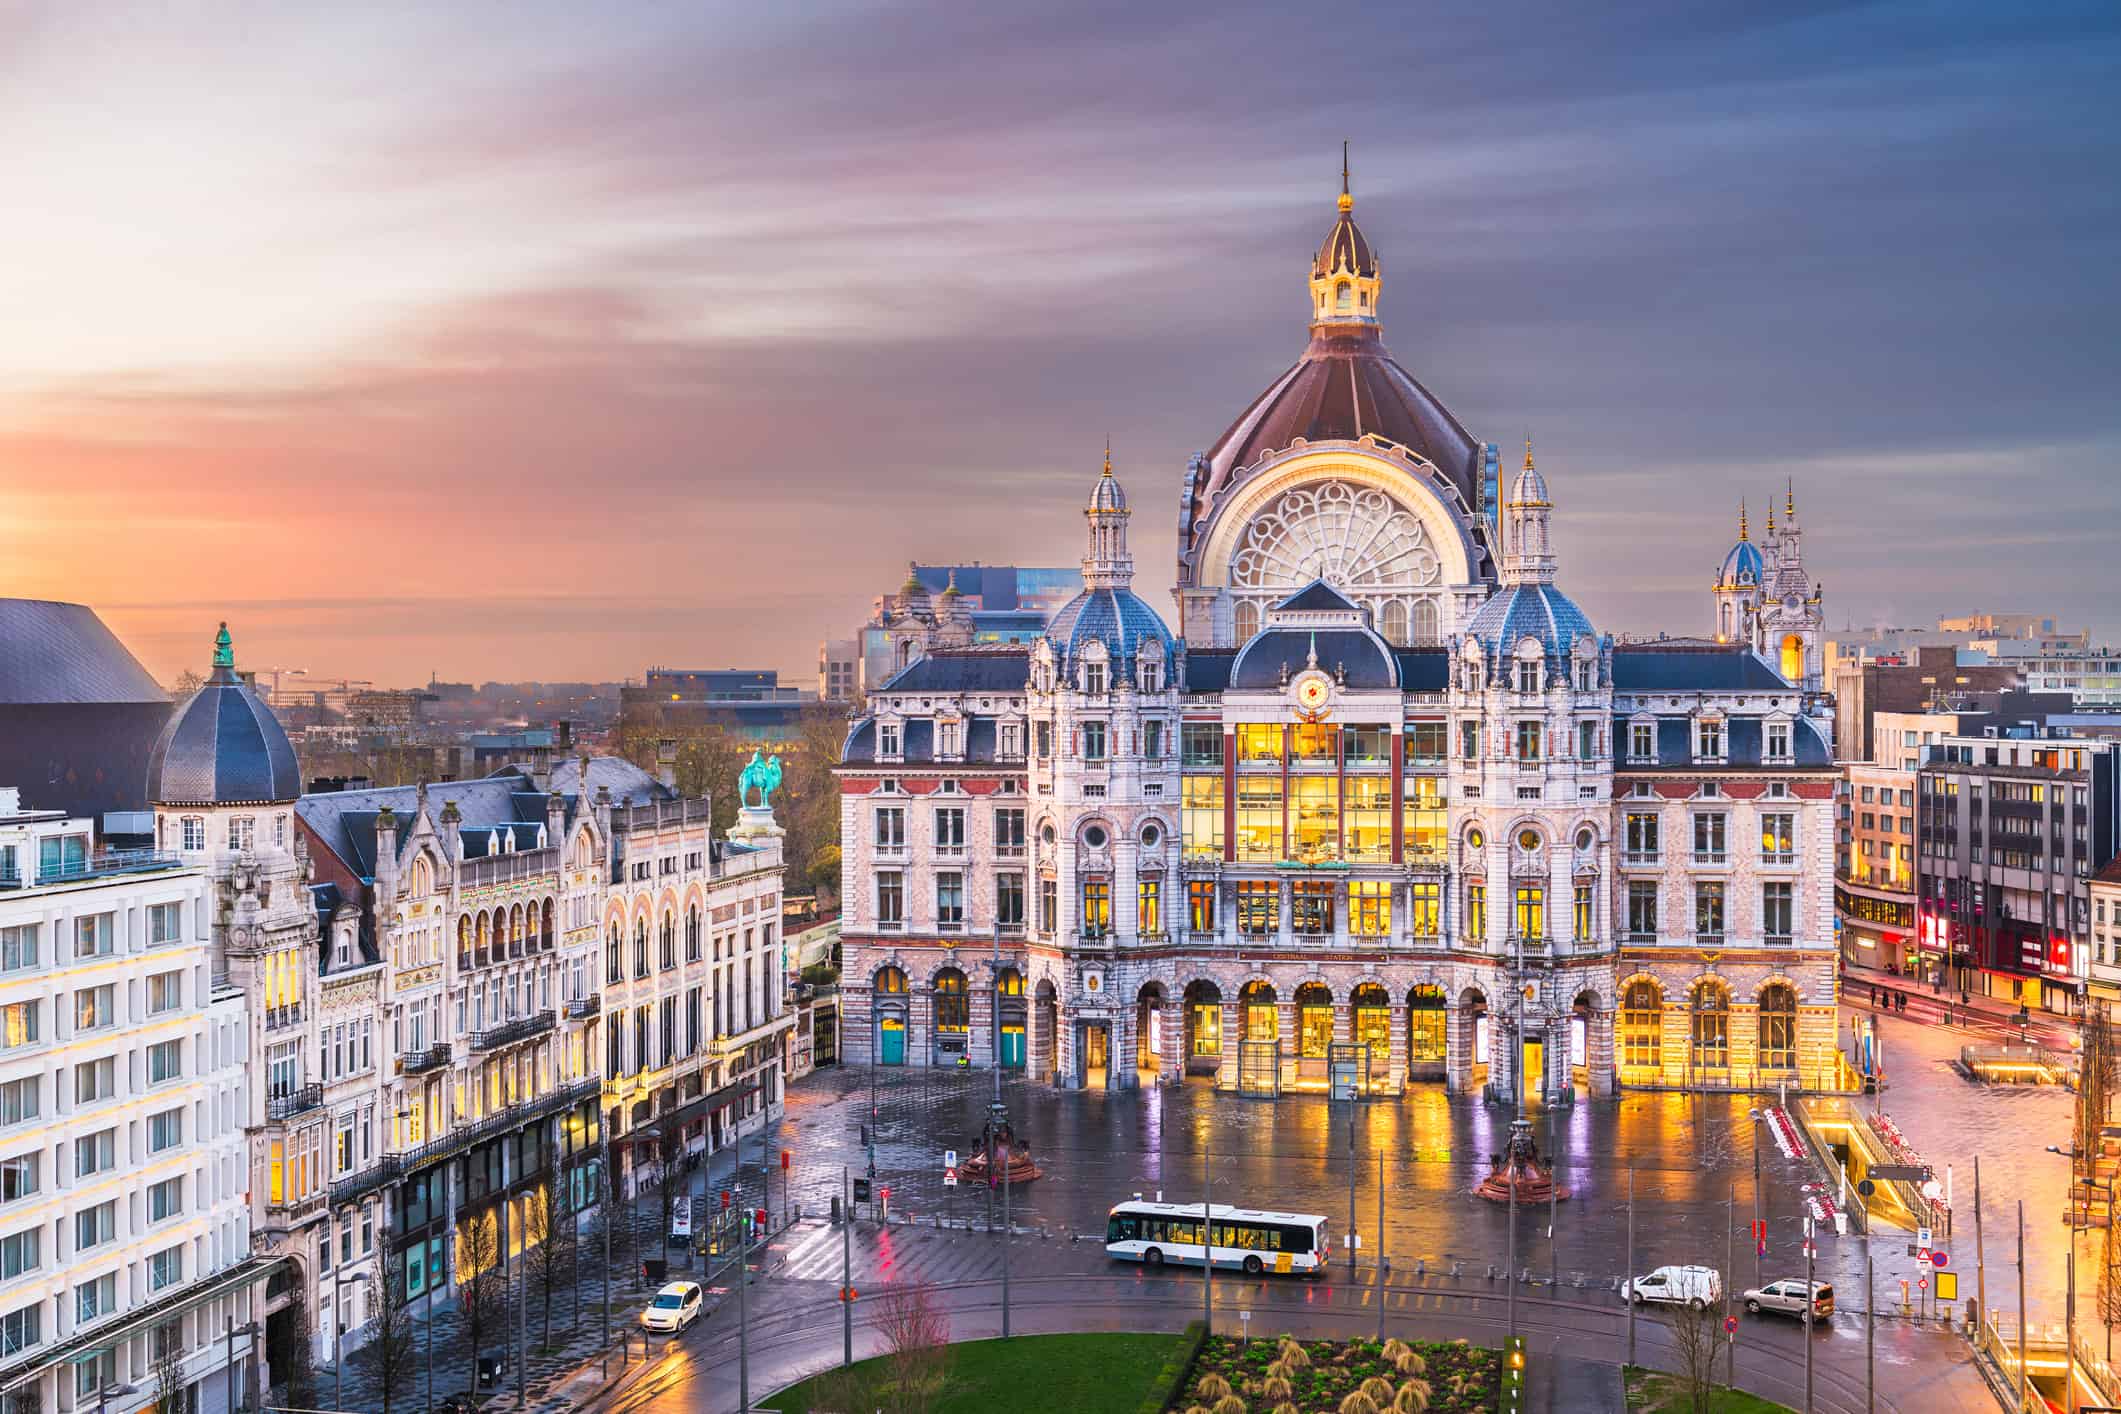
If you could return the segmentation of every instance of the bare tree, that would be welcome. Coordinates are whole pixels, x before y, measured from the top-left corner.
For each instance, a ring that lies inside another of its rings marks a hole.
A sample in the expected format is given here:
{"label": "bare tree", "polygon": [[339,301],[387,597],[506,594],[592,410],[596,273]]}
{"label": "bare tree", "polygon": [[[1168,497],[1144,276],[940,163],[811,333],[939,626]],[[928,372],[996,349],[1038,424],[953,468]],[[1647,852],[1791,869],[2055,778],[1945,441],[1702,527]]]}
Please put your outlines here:
{"label": "bare tree", "polygon": [[183,1366],[182,1322],[173,1319],[155,1328],[151,1336],[152,1376],[156,1414],[185,1414],[186,1396],[186,1381]]}
{"label": "bare tree", "polygon": [[525,1248],[523,1253],[526,1291],[534,1291],[540,1304],[543,1327],[540,1344],[548,1349],[551,1344],[552,1307],[555,1295],[573,1270],[576,1229],[572,1217],[564,1211],[564,1195],[560,1200],[561,1211],[554,1213],[554,1199],[544,1194],[534,1194],[526,1201],[523,1220]]}
{"label": "bare tree", "polygon": [[[2106,1002],[2096,1002],[2082,1024],[2078,1094],[2076,1098],[2074,1146],[2077,1156],[2073,1164],[2073,1180],[2091,1176],[2095,1171],[2095,1158],[2101,1143],[2118,1077],[2114,1033]],[[2072,1208],[2080,1199],[2089,1202],[2088,1191],[2080,1189],[2072,1193]]]}
{"label": "bare tree", "polygon": [[1708,1414],[1714,1386],[1714,1373],[1719,1353],[1721,1334],[1717,1313],[1713,1309],[1689,1307],[1676,1307],[1672,1323],[1675,1350],[1679,1366],[1678,1382],[1687,1407],[1694,1414]]}
{"label": "bare tree", "polygon": [[2107,1221],[2102,1233],[2099,1285],[2097,1295],[2097,1307],[2100,1318],[2109,1331],[2121,1324],[2121,1244],[2112,1221]]}
{"label": "bare tree", "polygon": [[883,1336],[887,1351],[885,1361],[891,1375],[891,1408],[898,1414],[924,1414],[941,1390],[948,1359],[948,1318],[929,1284],[900,1280],[884,1287],[873,1323]]}
{"label": "bare tree", "polygon": [[294,1309],[296,1329],[294,1336],[287,1340],[274,1359],[274,1371],[284,1390],[283,1398],[288,1406],[298,1408],[320,1407],[314,1355],[314,1331],[306,1310],[299,1306]]}
{"label": "bare tree", "polygon": [[[382,1264],[382,1276],[373,1289],[376,1293],[368,1340],[353,1353],[351,1360],[381,1400],[383,1414],[389,1414],[395,1402],[409,1406],[419,1370],[419,1352],[403,1271],[386,1259]],[[304,1406],[290,1398],[290,1403]]]}
{"label": "bare tree", "polygon": [[457,1276],[458,1300],[470,1340],[474,1381],[477,1376],[479,1358],[486,1336],[496,1331],[505,1331],[508,1300],[506,1281],[500,1265],[499,1214],[496,1208],[474,1216],[458,1228]]}

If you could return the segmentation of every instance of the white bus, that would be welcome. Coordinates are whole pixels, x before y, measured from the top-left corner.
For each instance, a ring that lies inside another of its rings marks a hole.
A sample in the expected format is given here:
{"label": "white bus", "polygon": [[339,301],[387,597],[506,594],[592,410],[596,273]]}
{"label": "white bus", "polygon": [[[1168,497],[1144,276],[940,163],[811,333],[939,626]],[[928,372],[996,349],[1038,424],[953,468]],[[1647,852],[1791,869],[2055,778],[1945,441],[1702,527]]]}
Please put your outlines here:
{"label": "white bus", "polygon": [[[1238,1269],[1247,1273],[1316,1274],[1326,1267],[1331,1252],[1325,1216],[1242,1209],[1210,1204],[1206,1210],[1213,1227],[1212,1263],[1216,1269]],[[1203,1264],[1203,1206],[1134,1200],[1112,1206],[1108,1217],[1107,1250],[1110,1256],[1156,1266],[1164,1264],[1197,1265]]]}

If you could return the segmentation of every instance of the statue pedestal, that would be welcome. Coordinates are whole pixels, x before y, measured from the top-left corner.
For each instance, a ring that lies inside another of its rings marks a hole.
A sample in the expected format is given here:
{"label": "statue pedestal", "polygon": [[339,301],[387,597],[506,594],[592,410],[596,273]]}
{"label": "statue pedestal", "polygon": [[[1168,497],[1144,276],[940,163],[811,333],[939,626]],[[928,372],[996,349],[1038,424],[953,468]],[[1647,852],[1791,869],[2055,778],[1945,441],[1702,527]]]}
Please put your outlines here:
{"label": "statue pedestal", "polygon": [[740,808],[738,819],[728,832],[727,838],[740,841],[783,837],[786,831],[776,823],[772,809],[767,806],[746,805]]}

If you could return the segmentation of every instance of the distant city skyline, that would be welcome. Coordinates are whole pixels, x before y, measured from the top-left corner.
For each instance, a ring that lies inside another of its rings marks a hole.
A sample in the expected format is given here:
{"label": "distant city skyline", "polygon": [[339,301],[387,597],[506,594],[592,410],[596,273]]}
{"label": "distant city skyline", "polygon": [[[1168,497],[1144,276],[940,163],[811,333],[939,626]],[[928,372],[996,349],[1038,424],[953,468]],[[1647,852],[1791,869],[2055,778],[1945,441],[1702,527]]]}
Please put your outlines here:
{"label": "distant city skyline", "polygon": [[[0,16],[0,122],[32,138],[0,150],[0,175],[26,219],[0,230],[0,304],[16,337],[0,347],[0,593],[90,602],[160,681],[205,666],[215,623],[229,619],[242,660],[411,686],[428,680],[618,680],[657,662],[814,672],[817,641],[846,635],[909,560],[1074,564],[1105,436],[1136,508],[1137,586],[1166,611],[1182,469],[1303,346],[1305,262],[1331,220],[1342,138],[1352,139],[1357,209],[1384,262],[1384,335],[1397,357],[1507,462],[1529,428],[1554,491],[1563,582],[1604,631],[1708,632],[1709,586],[1739,509],[1795,483],[1830,622],[1925,624],[1946,613],[2037,609],[2111,639],[2116,277],[2108,253],[2121,134],[2110,105],[2121,19],[2109,6],[1630,7],[1603,17],[1551,2],[1504,14],[1352,6],[1333,13],[1185,5],[1005,15],[950,4],[695,11],[526,4],[505,13],[385,5],[340,12],[34,5]],[[1289,55],[1346,51],[1326,75]]]}

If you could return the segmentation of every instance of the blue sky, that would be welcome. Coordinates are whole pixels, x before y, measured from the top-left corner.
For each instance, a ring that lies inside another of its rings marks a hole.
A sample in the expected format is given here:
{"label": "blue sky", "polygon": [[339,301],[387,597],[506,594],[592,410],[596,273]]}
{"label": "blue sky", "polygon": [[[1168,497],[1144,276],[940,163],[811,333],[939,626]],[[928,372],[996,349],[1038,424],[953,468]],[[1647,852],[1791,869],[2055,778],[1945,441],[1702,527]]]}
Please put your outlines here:
{"label": "blue sky", "polygon": [[1106,434],[1133,499],[1141,586],[1164,608],[1181,470],[1303,346],[1305,262],[1331,219],[1341,139],[1353,142],[1357,215],[1384,260],[1386,341],[1477,435],[1512,447],[1529,428],[1555,492],[1562,580],[1605,629],[1700,631],[1738,500],[1795,482],[1834,624],[2035,607],[2113,633],[2117,158],[2121,12],[2110,6],[1570,4],[1289,7],[1189,5],[495,6],[26,6],[0,12],[0,180],[17,199],[0,246],[0,535],[13,566],[0,591],[91,600],[163,676],[201,657],[216,618],[236,620],[250,659],[377,678],[619,676],[653,661],[813,669],[816,640],[846,632],[911,559],[1072,563]]}

